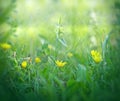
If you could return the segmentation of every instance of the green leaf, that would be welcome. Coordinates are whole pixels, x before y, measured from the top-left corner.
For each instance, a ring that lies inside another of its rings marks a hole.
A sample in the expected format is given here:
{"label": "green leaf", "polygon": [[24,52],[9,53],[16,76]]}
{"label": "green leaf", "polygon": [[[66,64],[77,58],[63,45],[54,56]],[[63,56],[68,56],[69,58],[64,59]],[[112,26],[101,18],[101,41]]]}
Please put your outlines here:
{"label": "green leaf", "polygon": [[113,30],[109,32],[105,38],[103,43],[102,46],[103,59],[105,59],[106,49],[107,51],[107,46],[110,36],[113,32]]}
{"label": "green leaf", "polygon": [[77,76],[76,81],[81,82],[82,82],[86,81],[86,67],[83,65],[79,64],[77,70],[76,74]]}

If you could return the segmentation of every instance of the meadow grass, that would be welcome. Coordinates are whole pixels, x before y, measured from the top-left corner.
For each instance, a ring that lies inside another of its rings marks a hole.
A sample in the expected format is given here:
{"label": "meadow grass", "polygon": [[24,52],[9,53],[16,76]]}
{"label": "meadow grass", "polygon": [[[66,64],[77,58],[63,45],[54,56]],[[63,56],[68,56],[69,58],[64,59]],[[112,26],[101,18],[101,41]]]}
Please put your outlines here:
{"label": "meadow grass", "polygon": [[[27,11],[27,7],[25,5],[20,11],[20,4],[24,4],[24,1],[17,0],[16,3],[17,6],[13,8],[8,5],[11,9],[4,14],[4,20],[0,17],[1,22],[0,25],[1,30],[0,33],[1,34],[0,39],[0,79],[1,101],[17,100],[18,101],[74,101],[119,101],[120,89],[119,83],[120,77],[120,56],[119,58],[120,50],[120,33],[119,24],[115,23],[116,21],[119,22],[119,17],[117,16],[115,22],[113,18],[109,22],[107,18],[111,16],[110,14],[110,10],[115,10],[114,15],[120,14],[116,11],[120,8],[116,5],[111,9],[112,3],[116,4],[116,2],[120,5],[120,3],[116,1],[117,2],[110,1],[110,4],[103,4],[100,0],[96,7],[94,12],[88,9],[92,7],[86,1],[88,0],[83,0],[77,3],[73,1],[68,5],[67,0],[59,1],[54,2],[54,1],[49,2],[41,1],[36,1],[43,7],[42,10],[47,12],[42,13],[45,18],[41,18],[41,14],[37,13],[39,15],[29,19],[29,14],[37,15],[33,13],[35,13],[37,8],[33,10],[30,8],[25,16],[21,16],[24,12],[23,8]],[[52,7],[46,10],[49,4],[54,4],[57,9],[58,7],[59,14],[55,11],[56,10]],[[6,18],[10,12],[15,13],[9,15],[10,19]],[[19,13],[13,11],[17,9]],[[63,17],[58,17],[60,13]],[[61,7],[61,3],[63,4],[63,8]],[[102,16],[99,15],[102,11]],[[104,14],[107,12],[108,16]],[[54,18],[50,15],[53,14]],[[14,3],[10,4],[14,6]],[[55,23],[55,26],[51,25]],[[40,23],[38,25],[37,21]],[[5,12],[3,9],[3,13]],[[43,21],[43,23],[39,22]]]}

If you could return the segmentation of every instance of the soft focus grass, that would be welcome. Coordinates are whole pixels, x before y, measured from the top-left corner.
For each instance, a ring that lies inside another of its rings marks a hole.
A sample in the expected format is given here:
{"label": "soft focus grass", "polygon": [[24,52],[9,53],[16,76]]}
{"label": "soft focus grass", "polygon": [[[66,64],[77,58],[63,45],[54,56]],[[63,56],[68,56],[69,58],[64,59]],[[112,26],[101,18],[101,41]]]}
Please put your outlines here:
{"label": "soft focus grass", "polygon": [[[18,0],[10,4],[11,6],[7,5],[8,7],[13,8],[8,11],[4,11],[5,8],[1,6],[3,12],[4,18],[0,17],[0,28],[3,28],[0,32],[0,43],[6,42],[11,45],[10,49],[5,50],[0,46],[0,88],[1,92],[0,95],[3,101],[15,100],[22,101],[20,100],[33,101],[71,101],[95,101],[93,100],[100,101],[119,101],[120,89],[119,82],[120,76],[119,71],[120,73],[120,56],[119,58],[120,50],[120,42],[119,15],[119,11],[118,13],[120,3],[117,0],[108,2],[99,1],[98,3],[94,1],[88,2],[85,0],[78,1],[76,0],[68,3],[68,0],[57,1],[53,1],[41,0],[43,1],[36,0],[36,2],[28,1]],[[94,61],[91,55],[91,50],[97,50],[102,57],[102,61],[98,63]],[[111,9],[113,14],[115,15],[111,15]],[[16,5],[15,8],[11,5]]]}

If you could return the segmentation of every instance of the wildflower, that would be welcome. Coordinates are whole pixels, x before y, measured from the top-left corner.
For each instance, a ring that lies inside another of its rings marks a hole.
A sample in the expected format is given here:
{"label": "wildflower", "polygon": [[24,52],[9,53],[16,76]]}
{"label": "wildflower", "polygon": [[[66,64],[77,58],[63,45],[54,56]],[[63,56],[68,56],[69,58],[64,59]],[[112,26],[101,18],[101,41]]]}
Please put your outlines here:
{"label": "wildflower", "polygon": [[11,48],[11,45],[7,43],[2,43],[1,45],[0,43],[1,49],[2,47],[5,51],[6,50]]}
{"label": "wildflower", "polygon": [[65,63],[67,62],[63,62],[58,60],[56,61],[55,62],[58,67],[62,67],[67,64]]}
{"label": "wildflower", "polygon": [[53,47],[52,45],[48,45],[48,47],[50,50],[54,48]]}
{"label": "wildflower", "polygon": [[37,58],[36,56],[35,61],[37,63],[41,62],[41,60],[38,56]]}
{"label": "wildflower", "polygon": [[72,57],[73,55],[70,51],[67,55],[68,57]]}
{"label": "wildflower", "polygon": [[25,61],[23,61],[21,65],[23,67],[21,68],[26,68],[27,66],[27,62]]}
{"label": "wildflower", "polygon": [[98,51],[92,50],[91,53],[91,55],[93,59],[96,63],[98,63],[102,61],[102,57],[100,53]]}

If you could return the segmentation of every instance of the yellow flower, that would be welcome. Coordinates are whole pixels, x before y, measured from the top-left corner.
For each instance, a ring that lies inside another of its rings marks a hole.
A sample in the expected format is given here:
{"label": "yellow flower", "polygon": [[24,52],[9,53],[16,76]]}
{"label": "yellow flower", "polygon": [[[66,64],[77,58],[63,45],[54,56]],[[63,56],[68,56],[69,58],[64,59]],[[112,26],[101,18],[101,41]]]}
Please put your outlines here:
{"label": "yellow flower", "polygon": [[58,67],[62,67],[68,63],[64,62],[58,60],[56,61],[55,62]]}
{"label": "yellow flower", "polygon": [[53,47],[52,45],[48,45],[48,47],[50,50],[54,48]]}
{"label": "yellow flower", "polygon": [[25,61],[23,61],[21,65],[23,67],[21,68],[26,68],[27,66],[27,62]]}
{"label": "yellow flower", "polygon": [[7,43],[4,43],[0,44],[0,46],[5,50],[12,48],[11,47],[11,45]]}
{"label": "yellow flower", "polygon": [[102,57],[100,53],[98,51],[92,50],[91,53],[91,55],[93,59],[96,63],[98,63],[102,61]]}
{"label": "yellow flower", "polygon": [[68,57],[72,57],[73,55],[70,51],[67,55]]}
{"label": "yellow flower", "polygon": [[37,58],[36,56],[35,61],[37,63],[41,62],[41,60],[38,56]]}

